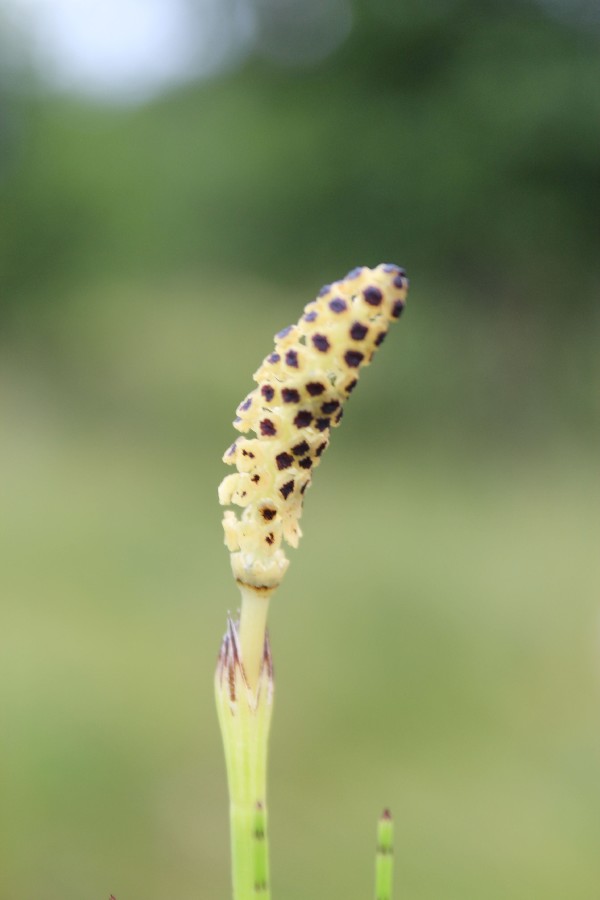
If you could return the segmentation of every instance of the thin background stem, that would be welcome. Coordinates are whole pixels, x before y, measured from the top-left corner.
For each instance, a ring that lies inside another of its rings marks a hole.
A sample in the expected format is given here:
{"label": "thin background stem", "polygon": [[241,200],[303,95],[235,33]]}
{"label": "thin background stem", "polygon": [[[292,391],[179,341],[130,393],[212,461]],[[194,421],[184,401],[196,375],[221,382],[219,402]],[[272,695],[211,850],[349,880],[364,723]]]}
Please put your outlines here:
{"label": "thin background stem", "polygon": [[392,900],[393,874],[393,823],[390,811],[385,809],[378,823],[377,835],[375,900]]}

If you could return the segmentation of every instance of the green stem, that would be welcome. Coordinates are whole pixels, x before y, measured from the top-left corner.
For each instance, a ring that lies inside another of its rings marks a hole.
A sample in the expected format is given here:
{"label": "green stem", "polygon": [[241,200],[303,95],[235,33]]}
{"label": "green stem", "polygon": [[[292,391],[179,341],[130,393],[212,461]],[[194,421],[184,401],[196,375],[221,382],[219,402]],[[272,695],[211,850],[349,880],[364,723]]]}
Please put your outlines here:
{"label": "green stem", "polygon": [[376,875],[375,900],[392,900],[393,870],[393,822],[389,810],[385,810],[378,823],[377,836]]}
{"label": "green stem", "polygon": [[266,817],[263,803],[259,801],[253,805],[231,804],[231,834],[233,893],[234,900],[270,900],[268,864],[268,843],[266,829]]}
{"label": "green stem", "polygon": [[269,852],[267,826],[267,815],[265,807],[259,801],[256,805],[254,824],[254,865],[255,887],[256,894],[263,900],[270,900],[269,869]]}
{"label": "green stem", "polygon": [[217,705],[225,752],[230,800],[233,900],[270,900],[268,857],[266,792],[267,745],[272,708],[273,690],[272,666],[268,639],[264,641],[262,665],[255,690],[249,686],[240,657],[238,631],[231,620],[220,653],[215,682]]}

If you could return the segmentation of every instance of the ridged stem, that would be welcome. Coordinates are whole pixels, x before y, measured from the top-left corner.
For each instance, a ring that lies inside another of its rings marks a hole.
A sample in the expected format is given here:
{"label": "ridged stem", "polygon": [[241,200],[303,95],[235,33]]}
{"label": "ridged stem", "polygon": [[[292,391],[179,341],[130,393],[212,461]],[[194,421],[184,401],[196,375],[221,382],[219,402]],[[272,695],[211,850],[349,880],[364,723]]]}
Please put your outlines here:
{"label": "ridged stem", "polygon": [[266,813],[262,802],[258,801],[253,805],[242,805],[232,802],[230,807],[233,891],[234,900],[270,900],[268,848],[268,842],[266,828]]}
{"label": "ridged stem", "polygon": [[216,673],[216,702],[223,739],[229,788],[233,894],[234,900],[270,900],[267,829],[266,792],[267,749],[273,697],[272,664],[268,638],[264,638],[262,662],[255,690],[249,686],[241,660],[238,632],[234,623],[229,619],[229,626],[223,642]]}
{"label": "ridged stem", "polygon": [[377,835],[375,900],[392,900],[393,876],[393,823],[390,811],[385,809],[378,823]]}

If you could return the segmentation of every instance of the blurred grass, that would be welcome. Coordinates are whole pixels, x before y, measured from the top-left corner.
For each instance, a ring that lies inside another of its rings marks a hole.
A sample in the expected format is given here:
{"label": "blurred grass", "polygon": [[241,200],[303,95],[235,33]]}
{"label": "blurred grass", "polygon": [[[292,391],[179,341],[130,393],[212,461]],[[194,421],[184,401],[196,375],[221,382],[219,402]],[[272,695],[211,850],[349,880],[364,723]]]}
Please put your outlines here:
{"label": "blurred grass", "polygon": [[[391,805],[397,821],[398,884],[407,898],[591,900],[597,896],[600,783],[599,689],[600,667],[599,481],[593,429],[579,426],[592,405],[597,375],[569,382],[571,402],[553,413],[550,384],[513,341],[514,331],[499,332],[474,316],[467,336],[433,292],[415,300],[353,400],[308,498],[303,542],[274,606],[271,626],[278,680],[270,785],[274,897],[370,897],[375,821],[383,805]],[[226,788],[212,694],[212,671],[227,608],[237,605],[221,535],[215,489],[224,471],[219,456],[231,439],[230,418],[275,330],[293,320],[308,297],[260,282],[240,290],[209,279],[202,289],[190,281],[104,284],[80,292],[3,355],[1,568],[2,852],[1,900],[89,900],[115,893],[117,900],[229,896]],[[530,374],[508,389],[510,356]],[[567,354],[556,384],[579,367]]]}

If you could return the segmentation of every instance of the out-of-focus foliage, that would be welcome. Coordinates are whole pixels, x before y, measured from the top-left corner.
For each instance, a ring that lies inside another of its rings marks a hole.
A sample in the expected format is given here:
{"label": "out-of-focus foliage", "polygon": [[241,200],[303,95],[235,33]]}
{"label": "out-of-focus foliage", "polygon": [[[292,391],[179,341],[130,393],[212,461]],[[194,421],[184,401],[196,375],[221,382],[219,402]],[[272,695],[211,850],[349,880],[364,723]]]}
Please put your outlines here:
{"label": "out-of-focus foliage", "polygon": [[250,61],[227,77],[196,86],[137,110],[118,110],[16,95],[5,97],[2,113],[2,229],[0,237],[5,305],[13,306],[33,297],[50,301],[58,280],[117,267],[133,271],[225,264],[232,273],[249,271],[286,279],[313,278],[351,262],[401,257],[408,268],[442,274],[471,293],[474,286],[486,302],[510,301],[563,310],[567,290],[570,309],[589,312],[600,271],[598,252],[600,192],[600,34],[548,17],[538,5],[520,2],[378,3],[357,6],[354,28],[339,50],[319,66],[284,69],[271,62]]}
{"label": "out-of-focus foliage", "polygon": [[[282,65],[282,54],[297,63],[312,24],[323,25],[316,4],[261,2],[257,5],[256,55],[220,78],[190,86],[136,109],[55,98],[6,78],[0,142],[0,259],[3,333],[48,334],[66,297],[122,277],[158,282],[184,276],[200,279],[209,271],[243,292],[245,278],[254,277],[311,293],[316,285],[357,264],[398,261],[440,300],[421,306],[432,327],[446,333],[440,358],[447,354],[447,385],[428,389],[426,374],[417,400],[425,420],[455,412],[457,398],[500,369],[496,402],[485,406],[479,425],[504,427],[537,418],[590,424],[597,411],[600,246],[600,31],[569,19],[550,17],[541,5],[527,2],[356,3],[352,30],[336,51],[319,63]],[[343,19],[344,4],[333,0],[323,8]],[[576,341],[581,346],[577,357],[567,351]],[[293,26],[302,9],[302,28]]]}

